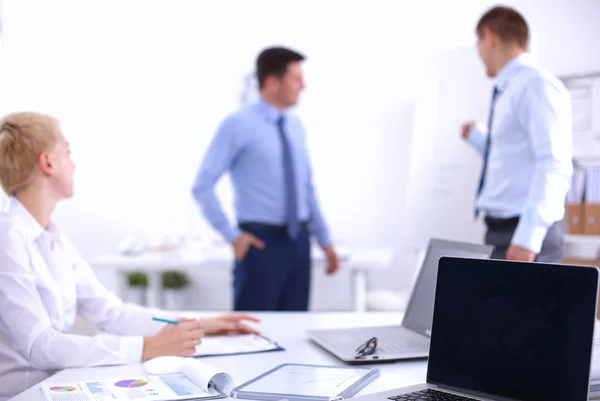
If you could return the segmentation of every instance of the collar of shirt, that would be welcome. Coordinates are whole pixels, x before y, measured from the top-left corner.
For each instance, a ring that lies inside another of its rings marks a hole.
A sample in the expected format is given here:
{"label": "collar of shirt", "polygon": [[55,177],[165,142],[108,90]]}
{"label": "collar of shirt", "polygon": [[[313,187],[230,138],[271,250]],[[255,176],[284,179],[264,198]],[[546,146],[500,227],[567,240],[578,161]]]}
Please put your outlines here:
{"label": "collar of shirt", "polygon": [[20,224],[19,225],[27,237],[28,240],[32,242],[36,240],[43,235],[47,235],[51,242],[56,242],[59,238],[59,232],[57,227],[54,222],[50,222],[48,229],[44,229],[39,223],[24,206],[21,202],[20,202],[14,197],[10,198],[8,213],[15,218],[19,220]]}
{"label": "collar of shirt", "polygon": [[515,76],[524,65],[533,65],[533,59],[531,55],[527,53],[522,53],[514,58],[505,65],[500,71],[496,77],[495,81],[495,85],[501,93],[507,87],[509,82],[511,78]]}
{"label": "collar of shirt", "polygon": [[286,110],[279,110],[272,105],[263,99],[261,98],[257,101],[256,106],[259,112],[268,122],[272,123],[276,123],[280,116],[286,116]]}

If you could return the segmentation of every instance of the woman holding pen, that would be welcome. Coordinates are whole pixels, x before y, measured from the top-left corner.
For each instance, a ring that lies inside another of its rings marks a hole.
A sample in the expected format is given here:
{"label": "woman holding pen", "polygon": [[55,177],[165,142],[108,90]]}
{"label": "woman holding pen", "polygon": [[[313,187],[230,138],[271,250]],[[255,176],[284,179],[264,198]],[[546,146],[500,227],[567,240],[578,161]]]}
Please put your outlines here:
{"label": "woman holding pen", "polygon": [[[230,314],[214,318],[190,319],[167,316],[161,311],[124,303],[97,280],[88,264],[50,219],[58,202],[72,196],[74,165],[70,157],[69,146],[62,133],[58,121],[52,117],[36,113],[23,112],[6,115],[0,122],[0,185],[10,197],[9,210],[0,214],[0,401],[7,399],[45,379],[55,371],[68,368],[134,363],[160,356],[190,356],[204,336],[230,332],[255,333],[254,329],[244,324],[243,320],[258,321],[254,317],[244,314]],[[95,336],[69,334],[77,314],[94,324],[103,333]],[[178,324],[166,324],[155,321],[156,317],[177,320]]]}

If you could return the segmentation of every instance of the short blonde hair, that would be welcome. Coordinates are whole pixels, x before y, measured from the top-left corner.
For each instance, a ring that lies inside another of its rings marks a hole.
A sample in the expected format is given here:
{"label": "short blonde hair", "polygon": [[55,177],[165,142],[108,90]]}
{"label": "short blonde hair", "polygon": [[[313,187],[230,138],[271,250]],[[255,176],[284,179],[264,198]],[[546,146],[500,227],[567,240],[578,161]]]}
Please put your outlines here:
{"label": "short blonde hair", "polygon": [[60,138],[59,123],[57,119],[51,116],[33,112],[16,112],[4,116],[0,121],[0,185],[7,194],[12,196],[29,185],[33,177],[33,173],[40,154],[52,150]]}

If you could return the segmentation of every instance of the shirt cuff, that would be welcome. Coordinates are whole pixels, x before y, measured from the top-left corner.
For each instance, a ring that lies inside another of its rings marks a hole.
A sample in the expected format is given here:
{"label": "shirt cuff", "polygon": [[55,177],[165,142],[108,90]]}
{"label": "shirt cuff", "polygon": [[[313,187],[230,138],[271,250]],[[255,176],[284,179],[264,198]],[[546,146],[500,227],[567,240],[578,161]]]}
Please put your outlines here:
{"label": "shirt cuff", "polygon": [[548,229],[545,225],[540,225],[528,224],[522,220],[518,225],[512,238],[511,243],[532,251],[537,255],[540,251]]}
{"label": "shirt cuff", "polygon": [[468,141],[477,149],[481,152],[483,152],[485,147],[485,141],[487,133],[487,128],[484,124],[480,123],[475,123],[471,128],[468,135]]}
{"label": "shirt cuff", "polygon": [[315,237],[316,237],[318,242],[321,247],[325,247],[331,245],[332,245],[332,241],[330,233],[326,230],[322,232],[315,233]]}
{"label": "shirt cuff", "polygon": [[239,228],[230,226],[222,232],[223,237],[230,243],[232,243],[240,236],[242,232]]}
{"label": "shirt cuff", "polygon": [[120,336],[120,346],[119,350],[120,354],[120,358],[123,364],[128,364],[139,363],[142,361],[144,340],[143,336]]}

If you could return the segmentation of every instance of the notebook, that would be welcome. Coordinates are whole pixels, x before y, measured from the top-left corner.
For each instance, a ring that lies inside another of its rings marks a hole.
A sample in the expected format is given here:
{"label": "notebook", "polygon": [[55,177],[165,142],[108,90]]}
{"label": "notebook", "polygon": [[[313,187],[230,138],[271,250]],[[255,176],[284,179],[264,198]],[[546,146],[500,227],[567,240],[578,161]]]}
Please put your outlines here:
{"label": "notebook", "polygon": [[286,397],[289,401],[318,401],[339,400],[350,397],[380,375],[377,369],[287,364],[281,365],[250,381],[236,388],[232,376],[194,358],[181,358],[174,373],[159,375],[146,375],[122,377],[105,380],[95,380],[82,382],[53,384],[40,383],[39,387],[46,401],[128,401],[135,400],[158,401],[203,400],[226,398],[230,396],[234,398],[249,398],[257,400],[279,400]]}

